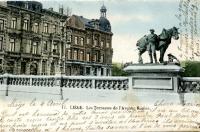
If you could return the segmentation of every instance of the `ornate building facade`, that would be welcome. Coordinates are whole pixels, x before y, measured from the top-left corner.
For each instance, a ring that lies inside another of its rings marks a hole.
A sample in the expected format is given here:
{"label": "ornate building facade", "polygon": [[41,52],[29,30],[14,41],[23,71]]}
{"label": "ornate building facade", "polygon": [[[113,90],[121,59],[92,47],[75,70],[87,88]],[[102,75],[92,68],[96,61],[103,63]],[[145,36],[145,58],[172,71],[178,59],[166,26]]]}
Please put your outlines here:
{"label": "ornate building facade", "polygon": [[71,37],[69,37],[68,41],[70,44],[69,48],[67,48],[66,53],[67,53],[66,70],[67,75],[89,75],[106,76],[111,75],[112,57],[113,52],[112,45],[112,36],[111,27],[110,23],[106,17],[106,10],[105,6],[102,6],[100,10],[101,16],[100,14],[100,19],[92,19],[92,20],[84,18],[83,16],[78,16],[74,15],[69,18],[66,25],[67,27],[67,31],[71,31]]}
{"label": "ornate building facade", "polygon": [[102,6],[100,19],[93,20],[89,20],[82,17],[73,15],[74,16],[69,17],[63,13],[63,8],[59,8],[59,12],[53,11],[53,8],[43,9],[41,2],[29,1],[8,1],[0,3],[0,72],[13,74],[42,75],[52,75],[56,74],[75,75],[111,75],[112,51],[112,36],[110,24],[106,17],[106,10],[105,6]]}

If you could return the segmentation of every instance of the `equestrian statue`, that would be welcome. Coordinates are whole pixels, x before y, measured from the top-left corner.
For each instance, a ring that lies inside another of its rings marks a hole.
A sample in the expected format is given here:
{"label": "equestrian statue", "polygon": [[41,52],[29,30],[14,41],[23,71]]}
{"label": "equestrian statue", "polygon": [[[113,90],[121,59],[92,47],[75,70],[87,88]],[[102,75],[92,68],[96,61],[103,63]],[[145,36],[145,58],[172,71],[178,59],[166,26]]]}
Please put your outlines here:
{"label": "equestrian statue", "polygon": [[[157,63],[156,50],[159,51],[160,51],[160,55],[159,62],[162,63],[164,62],[163,57],[164,59],[164,55],[168,47],[171,42],[171,38],[175,38],[173,39],[177,40],[179,39],[179,35],[178,28],[174,27],[173,28],[166,30],[167,29],[163,29],[161,34],[157,36],[158,35],[154,34],[154,29],[150,29],[150,33],[151,32],[149,35],[145,35],[140,39],[138,40],[136,45],[138,46],[139,54],[139,63],[143,63],[142,56],[142,54],[146,51],[148,51],[150,59],[150,63],[153,63],[153,59],[154,57],[154,62]],[[153,58],[152,56],[153,54]]]}

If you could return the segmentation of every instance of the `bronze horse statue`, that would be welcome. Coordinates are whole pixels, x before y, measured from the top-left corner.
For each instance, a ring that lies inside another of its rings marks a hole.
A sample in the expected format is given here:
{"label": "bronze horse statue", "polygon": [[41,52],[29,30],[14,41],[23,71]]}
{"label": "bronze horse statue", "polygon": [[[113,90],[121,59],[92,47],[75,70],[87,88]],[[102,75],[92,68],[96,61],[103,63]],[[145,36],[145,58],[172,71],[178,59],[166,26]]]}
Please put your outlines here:
{"label": "bronze horse statue", "polygon": [[[168,47],[171,42],[171,38],[176,39],[174,40],[178,40],[179,39],[179,35],[178,28],[174,27],[173,28],[166,30],[167,29],[163,29],[162,33],[158,36],[156,46],[156,50],[159,51],[160,51],[160,55],[159,62],[162,63],[164,62],[163,57],[164,59],[164,55]],[[149,44],[147,38],[146,34],[145,36],[144,36],[140,39],[138,40],[136,45],[138,46],[139,54],[139,63],[143,63],[142,56],[142,55],[147,49],[147,45]]]}

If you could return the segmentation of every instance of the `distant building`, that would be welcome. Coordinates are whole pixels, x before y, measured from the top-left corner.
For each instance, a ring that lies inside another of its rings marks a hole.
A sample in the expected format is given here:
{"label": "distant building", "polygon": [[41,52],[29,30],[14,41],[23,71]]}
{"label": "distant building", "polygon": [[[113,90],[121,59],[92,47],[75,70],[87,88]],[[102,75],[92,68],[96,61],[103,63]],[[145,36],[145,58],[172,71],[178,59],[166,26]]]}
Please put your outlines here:
{"label": "distant building", "polygon": [[105,6],[102,6],[100,10],[101,15],[99,19],[94,19],[90,20],[83,17],[74,15],[69,18],[67,22],[67,30],[72,32],[71,33],[71,38],[70,36],[68,42],[70,42],[70,45],[66,52],[67,53],[66,70],[67,75],[78,75],[76,74],[83,75],[111,75],[111,68],[113,51],[112,46],[112,36],[111,27],[110,23],[106,17],[106,10]]}
{"label": "distant building", "polygon": [[112,36],[110,24],[106,17],[106,9],[103,5],[101,9],[101,15],[100,19],[94,20],[90,20],[80,17],[74,15],[69,17],[63,13],[63,8],[59,8],[59,12],[53,11],[53,8],[43,9],[41,2],[31,1],[8,1],[6,2],[0,2],[0,72],[13,74],[52,75],[59,73],[69,75],[111,75],[112,51]]}

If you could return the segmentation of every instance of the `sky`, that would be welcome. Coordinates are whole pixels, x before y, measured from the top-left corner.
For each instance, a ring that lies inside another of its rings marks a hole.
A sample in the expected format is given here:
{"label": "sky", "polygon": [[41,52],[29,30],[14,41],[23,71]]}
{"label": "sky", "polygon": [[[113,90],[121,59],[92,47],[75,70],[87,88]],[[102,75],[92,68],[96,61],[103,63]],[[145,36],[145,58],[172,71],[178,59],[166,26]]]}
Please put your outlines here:
{"label": "sky", "polygon": [[[59,6],[63,6],[65,10],[67,7],[71,8],[73,14],[82,16],[86,18],[93,19],[98,19],[100,16],[100,9],[103,4],[107,7],[107,19],[110,21],[113,34],[112,42],[112,46],[114,51],[113,56],[113,62],[118,62],[123,63],[130,62],[137,63],[138,59],[138,53],[136,43],[140,38],[146,34],[149,34],[149,29],[155,29],[155,33],[159,35],[164,27],[165,28],[168,29],[174,26],[178,27],[178,20],[175,16],[178,12],[179,0],[103,0],[105,1],[99,0],[64,0],[66,1],[58,0],[57,1],[51,0],[46,1],[41,1],[44,8],[48,8],[53,7],[55,12],[59,10]],[[172,41],[172,42],[167,50],[167,53],[172,53],[177,55],[177,45],[180,41]],[[148,53],[147,52],[143,54],[144,62],[149,62]]]}

